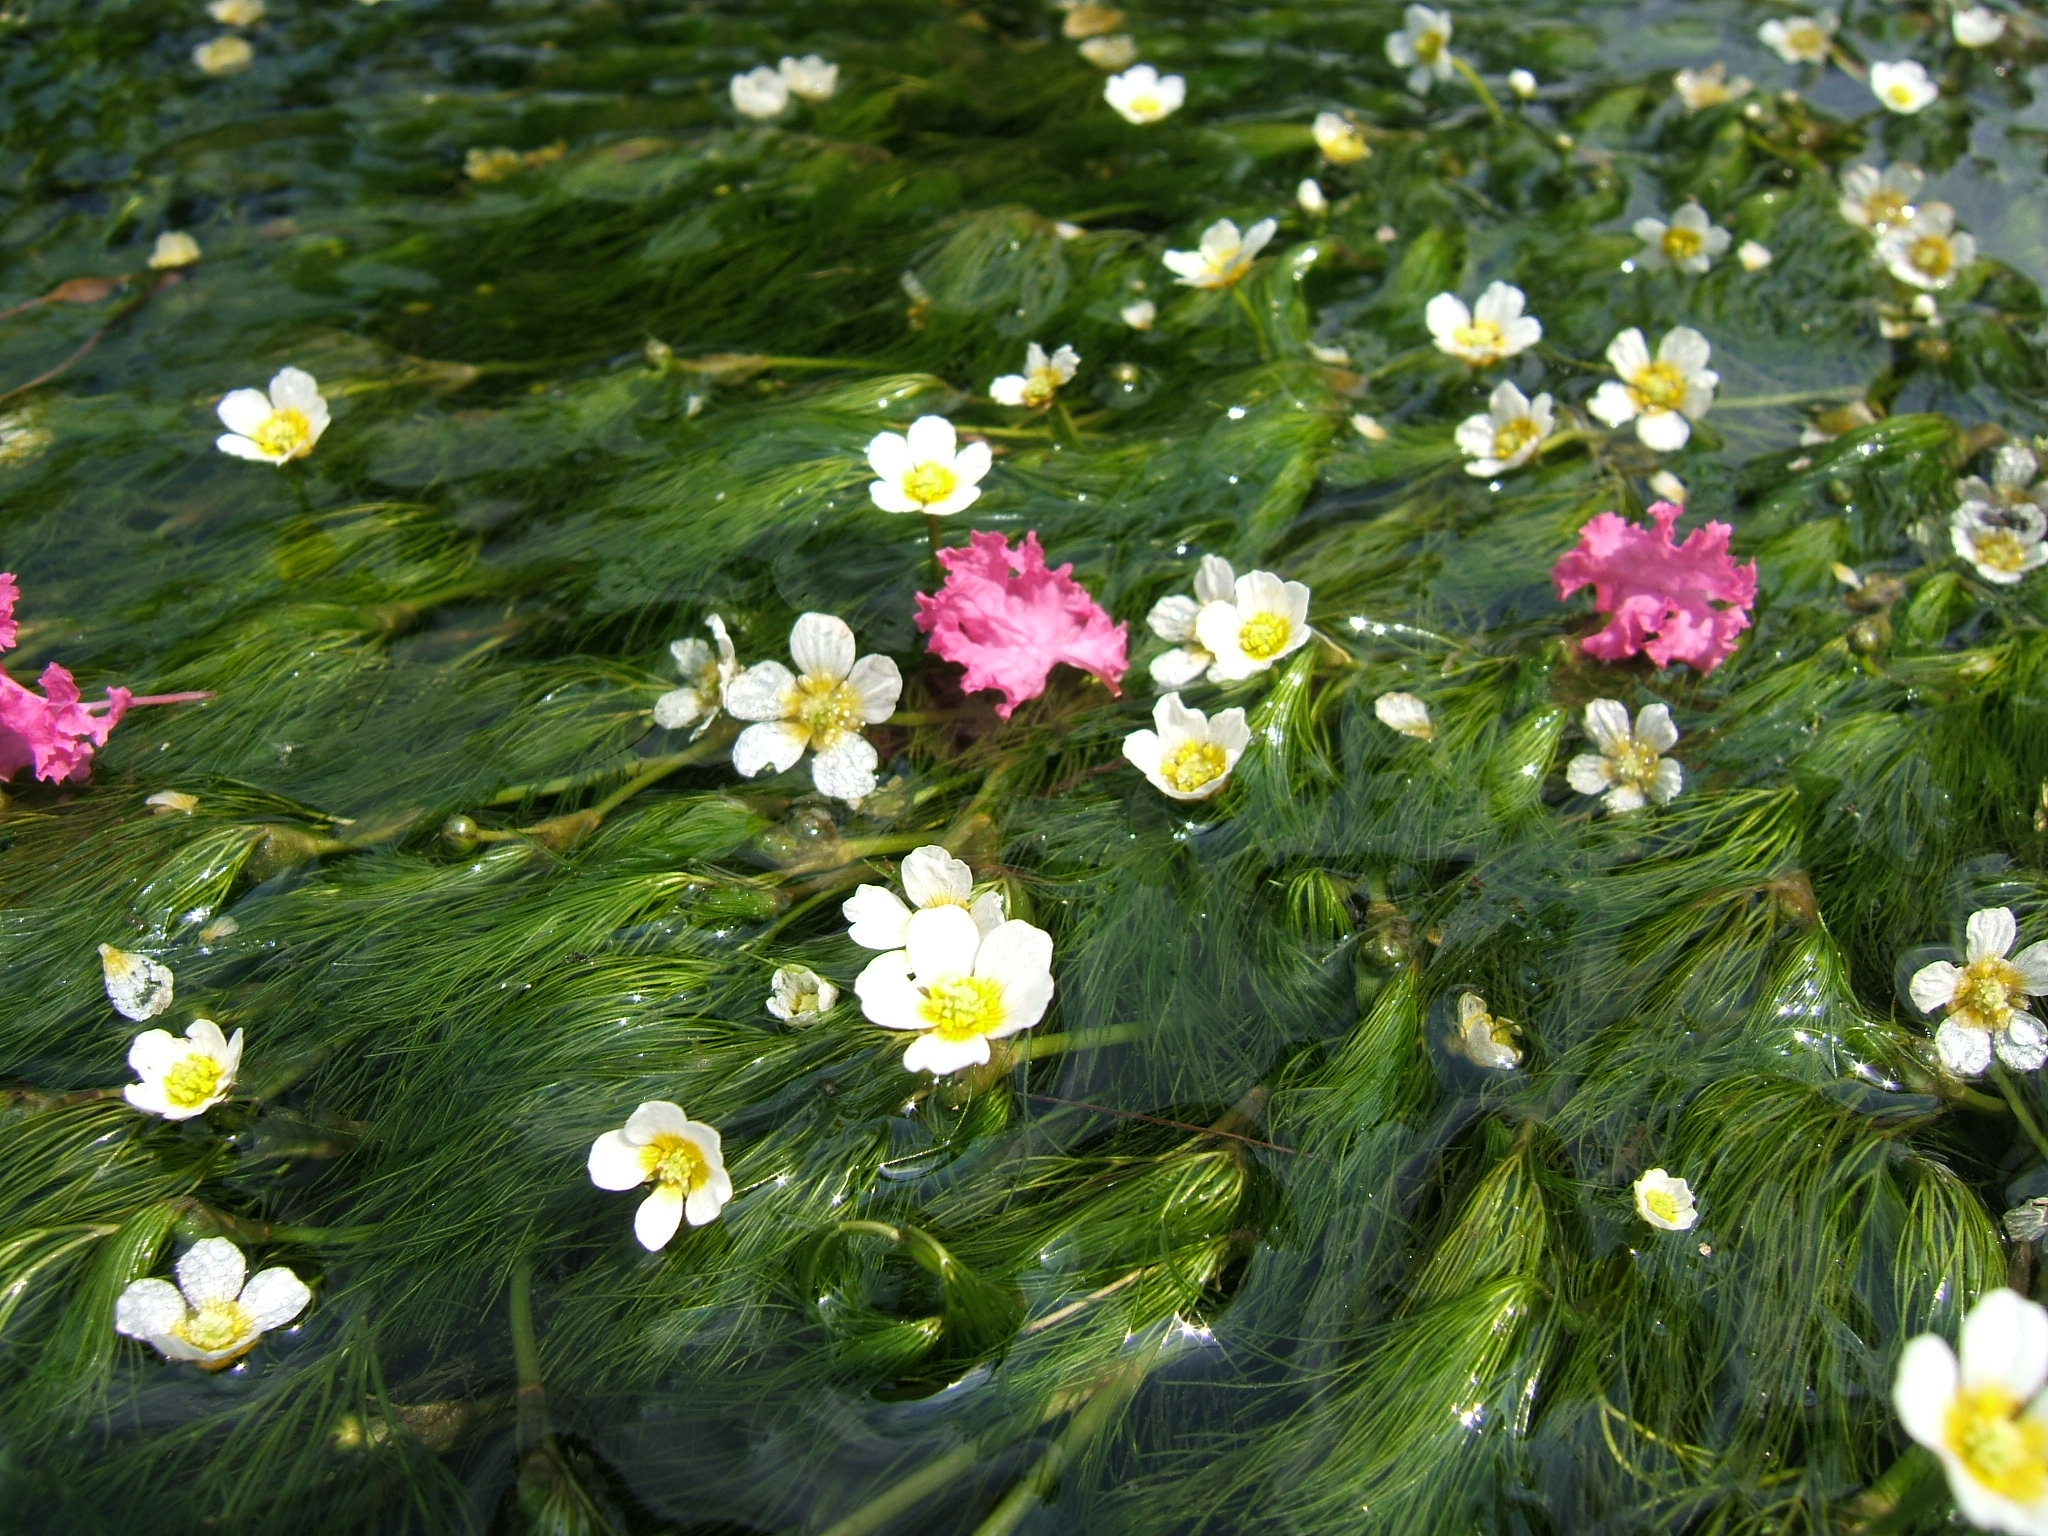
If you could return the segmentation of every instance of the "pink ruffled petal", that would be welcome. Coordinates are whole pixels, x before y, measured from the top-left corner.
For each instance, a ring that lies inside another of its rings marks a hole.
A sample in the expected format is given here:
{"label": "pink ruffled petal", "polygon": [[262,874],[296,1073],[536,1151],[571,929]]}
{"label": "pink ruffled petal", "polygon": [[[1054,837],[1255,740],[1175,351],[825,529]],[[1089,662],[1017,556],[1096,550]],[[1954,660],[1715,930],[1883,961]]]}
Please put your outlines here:
{"label": "pink ruffled petal", "polygon": [[1736,563],[1729,552],[1730,526],[1714,521],[1692,531],[1681,545],[1671,537],[1681,508],[1664,501],[1650,507],[1651,526],[1633,525],[1610,511],[1597,515],[1581,529],[1579,545],[1556,561],[1551,573],[1560,600],[1590,585],[1598,612],[1611,616],[1605,628],[1580,642],[1587,655],[1617,661],[1643,652],[1661,667],[1681,661],[1707,673],[1733,653],[1739,635],[1748,628],[1757,588],[1757,565]]}

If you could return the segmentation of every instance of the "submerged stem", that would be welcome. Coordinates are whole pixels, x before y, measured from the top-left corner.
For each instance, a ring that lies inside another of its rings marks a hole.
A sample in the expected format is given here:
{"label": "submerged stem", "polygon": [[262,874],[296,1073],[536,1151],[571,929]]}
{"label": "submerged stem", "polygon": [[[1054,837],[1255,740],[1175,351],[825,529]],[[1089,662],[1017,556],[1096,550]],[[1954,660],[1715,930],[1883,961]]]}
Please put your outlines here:
{"label": "submerged stem", "polygon": [[1453,67],[1464,77],[1496,124],[1505,124],[1505,115],[1497,100],[1473,66],[1463,57],[1453,54],[1450,59]]}
{"label": "submerged stem", "polygon": [[905,1477],[890,1484],[884,1492],[820,1532],[818,1536],[867,1536],[946,1487],[974,1466],[980,1458],[979,1447],[969,1443],[957,1447]]}
{"label": "submerged stem", "polygon": [[532,1259],[524,1254],[515,1261],[509,1280],[508,1305],[517,1387],[517,1439],[521,1450],[530,1449],[548,1435],[543,1385],[532,1313]]}

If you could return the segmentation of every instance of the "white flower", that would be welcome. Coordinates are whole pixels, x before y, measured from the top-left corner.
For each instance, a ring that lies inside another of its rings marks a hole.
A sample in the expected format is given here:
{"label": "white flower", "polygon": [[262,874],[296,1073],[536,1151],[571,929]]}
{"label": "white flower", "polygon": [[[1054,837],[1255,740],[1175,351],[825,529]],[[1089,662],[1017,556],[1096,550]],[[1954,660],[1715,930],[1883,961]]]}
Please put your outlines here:
{"label": "white flower", "polygon": [[747,117],[764,120],[778,116],[788,107],[791,93],[790,84],[778,70],[762,65],[744,73],[734,75],[730,82],[730,94],[733,105],[738,112]]}
{"label": "white flower", "polygon": [[178,814],[192,814],[200,803],[198,797],[185,792],[173,791],[159,791],[147,797],[144,802],[151,810],[153,815]]}
{"label": "white flower", "polygon": [[954,904],[914,913],[906,927],[905,947],[875,956],[854,983],[866,1018],[886,1028],[918,1032],[902,1059],[907,1070],[942,1075],[990,1061],[990,1042],[1036,1025],[1054,996],[1051,935],[1027,922],[1008,920],[984,934],[970,914]]}
{"label": "white flower", "polygon": [[1155,634],[1176,647],[1153,659],[1148,669],[1154,681],[1164,688],[1179,689],[1203,678],[1216,658],[1196,637],[1196,622],[1203,607],[1212,602],[1227,602],[1232,599],[1236,577],[1230,563],[1219,556],[1207,555],[1202,558],[1194,580],[1194,597],[1177,594],[1159,599],[1148,614],[1146,621]]}
{"label": "white flower", "polygon": [[831,98],[836,92],[838,81],[838,66],[814,54],[803,58],[783,57],[778,63],[777,72],[791,93],[806,100],[819,101]]}
{"label": "white flower", "polygon": [[211,18],[224,25],[241,27],[255,24],[263,18],[266,8],[263,0],[210,0],[205,9]]}
{"label": "white flower", "polygon": [[169,1359],[192,1362],[207,1370],[221,1370],[252,1348],[264,1333],[281,1328],[297,1317],[311,1301],[311,1290],[286,1266],[265,1269],[246,1279],[246,1257],[227,1237],[210,1237],[194,1243],[175,1265],[178,1285],[152,1277],[130,1283],[117,1298],[114,1323],[116,1332],[148,1343]]}
{"label": "white flower", "polygon": [[1459,996],[1456,1044],[1461,1052],[1476,1064],[1485,1068],[1504,1071],[1513,1070],[1521,1064],[1523,1053],[1513,1044],[1512,1021],[1492,1017],[1482,996],[1468,990]]}
{"label": "white flower", "polygon": [[1527,69],[1517,68],[1510,71],[1507,77],[1507,84],[1510,91],[1517,99],[1528,100],[1535,98],[1539,88],[1537,77]]}
{"label": "white flower", "polygon": [[1754,240],[1746,240],[1737,248],[1736,255],[1738,263],[1746,273],[1754,273],[1767,268],[1774,260],[1773,251]]}
{"label": "white flower", "polygon": [[1119,312],[1120,317],[1126,325],[1135,330],[1142,331],[1150,330],[1156,321],[1157,311],[1155,303],[1149,299],[1139,299],[1122,307]]}
{"label": "white flower", "polygon": [[1474,476],[1491,477],[1528,463],[1554,428],[1553,398],[1547,393],[1539,393],[1532,402],[1513,383],[1504,381],[1493,390],[1489,400],[1489,413],[1470,416],[1456,428],[1456,443],[1469,458],[1465,471]]}
{"label": "white flower", "polygon": [[1787,63],[1822,64],[1827,60],[1833,35],[1838,24],[1838,17],[1830,10],[1815,15],[1767,20],[1757,29],[1760,40]]}
{"label": "white flower", "polygon": [[771,977],[771,992],[765,1006],[772,1016],[784,1021],[808,1021],[829,1012],[839,999],[839,988],[807,966],[792,964],[778,967]]}
{"label": "white flower", "polygon": [[2048,1530],[2048,1402],[2040,1395],[2048,1374],[2048,1312],[2008,1288],[1989,1290],[1970,1311],[1962,1326],[1960,1363],[1944,1339],[1929,1333],[1909,1340],[1900,1356],[1892,1397],[1902,1428],[1941,1460],[1958,1511],[1973,1525],[2020,1536],[2039,1536]]}
{"label": "white flower", "polygon": [[1350,423],[1354,430],[1367,440],[1376,443],[1383,443],[1389,440],[1390,435],[1386,427],[1370,414],[1361,412],[1353,414],[1350,418]]}
{"label": "white flower", "polygon": [[1636,1210],[1643,1220],[1663,1230],[1684,1231],[1694,1226],[1697,1220],[1695,1200],[1686,1180],[1669,1176],[1662,1167],[1649,1170],[1636,1181],[1633,1187]]}
{"label": "white flower", "polygon": [[330,422],[329,410],[312,375],[288,366],[273,376],[268,393],[254,389],[238,389],[227,394],[216,407],[220,419],[230,430],[215,441],[218,450],[239,458],[281,465],[310,453]]}
{"label": "white flower", "polygon": [[1968,918],[1964,966],[1941,960],[1919,969],[1907,986],[1914,1004],[1927,1014],[1946,1013],[1935,1040],[1944,1067],[1956,1077],[1976,1076],[1988,1069],[1994,1049],[2000,1062],[2016,1070],[2031,1071],[2048,1062],[2048,1027],[2027,1008],[2030,998],[2048,993],[2048,941],[2038,942],[2006,958],[2017,938],[2017,925],[2009,908],[1979,909]]}
{"label": "white flower", "polygon": [[142,1022],[158,1016],[172,1004],[174,992],[174,976],[171,970],[152,957],[102,944],[97,947],[103,970],[103,985],[109,1000],[117,1011],[130,1020]]}
{"label": "white flower", "polygon": [[1859,165],[1845,170],[1842,176],[1842,195],[1837,205],[1844,217],[1862,227],[1881,233],[1890,226],[1908,221],[1914,216],[1916,200],[1924,183],[1924,174],[1912,164],[1898,163],[1888,167],[1880,174],[1873,166]]}
{"label": "white flower", "polygon": [[1405,692],[1389,692],[1376,697],[1374,705],[1375,715],[1382,724],[1399,733],[1420,740],[1429,741],[1434,739],[1434,727],[1426,703],[1415,695]]}
{"label": "white flower", "polygon": [[1160,791],[1178,802],[1208,799],[1221,791],[1249,742],[1250,731],[1243,708],[1230,708],[1212,717],[1184,705],[1178,692],[1169,692],[1156,701],[1153,714],[1155,728],[1136,730],[1125,737],[1122,754]]}
{"label": "white flower", "polygon": [[225,1099],[234,1085],[243,1048],[243,1032],[239,1029],[228,1039],[211,1020],[197,1019],[188,1024],[183,1041],[159,1028],[134,1036],[127,1058],[128,1067],[142,1080],[124,1088],[124,1098],[136,1109],[178,1122],[198,1116]]}
{"label": "white flower", "polygon": [[1318,181],[1313,178],[1305,178],[1298,184],[1295,200],[1304,213],[1312,217],[1320,216],[1328,210],[1328,200]]}
{"label": "white flower", "polygon": [[2048,480],[2039,480],[2039,462],[2035,453],[2023,445],[2007,444],[1996,450],[1990,483],[1978,476],[1971,476],[1956,482],[1956,493],[1961,500],[1983,502],[1996,512],[2010,512],[2026,508],[2038,513],[2048,513]]}
{"label": "white flower", "polygon": [[1231,599],[1208,601],[1198,612],[1195,628],[1197,641],[1215,657],[1210,666],[1210,679],[1220,682],[1240,681],[1271,668],[1273,664],[1306,644],[1312,633],[1305,622],[1311,589],[1299,581],[1285,581],[1270,572],[1254,571],[1235,579]]}
{"label": "white flower", "polygon": [[1673,77],[1674,88],[1689,111],[1697,111],[1707,107],[1724,104],[1748,94],[1752,82],[1746,77],[1727,78],[1725,63],[1717,61],[1703,70],[1683,69]]}
{"label": "white flower", "polygon": [[1451,292],[1439,293],[1427,302],[1424,320],[1439,350],[1463,360],[1470,366],[1481,367],[1521,353],[1539,341],[1544,331],[1539,321],[1523,314],[1527,296],[1516,286],[1497,281],[1486,287],[1471,310]]}
{"label": "white flower", "polygon": [[1369,155],[1370,149],[1360,128],[1348,117],[1334,111],[1322,111],[1314,119],[1311,130],[1314,140],[1325,159],[1336,165],[1353,164]]}
{"label": "white flower", "polygon": [[1269,218],[1257,222],[1241,233],[1233,220],[1219,219],[1204,231],[1197,251],[1167,250],[1162,257],[1165,265],[1176,274],[1181,285],[1210,289],[1232,286],[1248,273],[1257,255],[1277,231],[1277,221]]}
{"label": "white flower", "polygon": [[192,53],[193,63],[208,76],[219,77],[240,73],[248,68],[253,60],[253,48],[247,40],[231,33],[195,46]]}
{"label": "white flower", "polygon": [[1955,213],[1946,202],[1932,201],[1919,205],[1908,221],[1888,226],[1877,240],[1875,257],[1897,279],[1917,288],[1932,291],[1953,287],[1959,273],[1976,259],[1976,240],[1966,232],[1954,232]]}
{"label": "white flower", "polygon": [[991,889],[976,897],[971,868],[935,843],[918,848],[904,858],[898,871],[908,903],[884,885],[862,884],[840,908],[849,925],[848,937],[856,944],[874,950],[894,950],[904,947],[909,924],[916,912],[951,906],[966,910],[982,933],[989,933],[1006,920],[1001,891]]}
{"label": "white flower", "polygon": [[1453,28],[1451,13],[1412,3],[1404,12],[1404,28],[1385,39],[1385,50],[1388,60],[1398,68],[1406,69],[1408,89],[1418,94],[1427,93],[1434,81],[1450,79],[1454,69],[1449,43]]}
{"label": "white flower", "polygon": [[1110,106],[1129,122],[1141,125],[1156,123],[1177,110],[1185,100],[1185,81],[1178,75],[1161,76],[1150,64],[1138,64],[1106,80],[1104,95]]}
{"label": "white flower", "polygon": [[193,237],[181,231],[167,231],[158,235],[147,261],[148,267],[153,270],[166,270],[178,268],[196,263],[201,257],[200,247]]}
{"label": "white flower", "polygon": [[875,789],[878,754],[862,733],[862,726],[886,721],[893,713],[903,684],[895,661],[882,655],[857,658],[854,632],[838,617],[814,612],[800,615],[791,633],[790,652],[798,673],[773,660],[759,663],[742,672],[725,687],[725,707],[735,718],[754,722],[733,743],[733,764],[742,777],[753,778],[765,770],[787,771],[809,750],[813,752],[812,777],[818,792],[854,805]]}
{"label": "white flower", "polygon": [[1650,802],[1662,806],[1677,796],[1682,787],[1682,768],[1676,760],[1663,756],[1680,738],[1665,704],[1656,703],[1639,710],[1632,731],[1626,707],[1618,701],[1602,699],[1588,703],[1583,722],[1598,751],[1576,755],[1567,766],[1567,779],[1572,789],[1582,794],[1601,795],[1608,814],[1634,813]]}
{"label": "white flower", "polygon": [[723,710],[725,691],[740,671],[732,642],[721,616],[714,613],[705,620],[717,647],[695,638],[674,640],[669,647],[684,685],[659,695],[653,707],[654,724],[661,729],[676,729],[696,723],[693,738],[703,734]]}
{"label": "white flower", "polygon": [[606,1132],[593,1142],[587,1160],[588,1173],[596,1188],[622,1192],[651,1182],[654,1186],[635,1213],[635,1238],[650,1252],[666,1247],[685,1218],[693,1228],[710,1223],[733,1197],[733,1186],[724,1164],[720,1134],[711,1125],[690,1120],[679,1106],[666,1100],[641,1102],[621,1130]]}
{"label": "white flower", "polygon": [[1137,54],[1135,41],[1128,33],[1088,38],[1078,45],[1078,50],[1086,62],[1099,69],[1108,72],[1123,70],[1135,61]]}
{"label": "white flower", "polygon": [[1977,5],[1955,10],[1951,18],[1952,35],[1959,46],[1974,49],[1989,47],[2003,37],[2008,22],[2004,16],[1984,6]]}
{"label": "white flower", "polygon": [[914,421],[907,435],[884,431],[871,440],[866,451],[869,465],[879,478],[868,487],[874,504],[887,512],[950,515],[962,511],[979,499],[979,484],[991,467],[991,450],[985,442],[973,442],[959,448],[955,429],[946,418],[929,414]]}
{"label": "white flower", "polygon": [[1638,437],[1648,448],[1672,452],[1683,447],[1690,437],[1690,422],[1704,415],[1711,405],[1719,374],[1706,367],[1711,349],[1704,336],[1687,326],[1674,327],[1661,340],[1656,360],[1651,359],[1642,332],[1631,326],[1612,341],[1605,355],[1620,379],[1602,384],[1588,403],[1592,413],[1608,425],[1617,428],[1634,419]]}
{"label": "white flower", "polygon": [[1632,230],[1645,245],[1634,259],[1644,270],[1660,270],[1668,266],[1687,273],[1700,274],[1709,270],[1713,259],[1725,252],[1733,239],[1729,231],[1712,223],[1704,209],[1697,203],[1687,203],[1675,212],[1668,223],[1650,217],[1637,220]]}
{"label": "white flower", "polygon": [[1688,490],[1680,478],[1667,470],[1658,470],[1647,478],[1648,487],[1658,499],[1672,502],[1683,507],[1688,499]]}
{"label": "white flower", "polygon": [[1892,62],[1872,62],[1869,71],[1869,84],[1880,103],[1893,112],[1907,115],[1916,114],[1937,99],[1940,92],[1922,64],[1915,60]]}
{"label": "white flower", "polygon": [[1040,408],[1050,404],[1061,387],[1075,376],[1081,358],[1071,345],[1061,345],[1049,356],[1037,342],[1028,343],[1024,373],[1001,376],[992,381],[988,393],[997,404]]}

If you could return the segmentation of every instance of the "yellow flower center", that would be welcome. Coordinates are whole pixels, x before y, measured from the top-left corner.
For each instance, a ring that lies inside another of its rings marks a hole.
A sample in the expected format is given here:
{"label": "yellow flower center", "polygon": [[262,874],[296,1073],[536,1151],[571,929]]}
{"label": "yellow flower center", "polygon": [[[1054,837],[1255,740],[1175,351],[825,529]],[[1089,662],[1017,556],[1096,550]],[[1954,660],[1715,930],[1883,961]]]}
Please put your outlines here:
{"label": "yellow flower center", "polygon": [[1612,777],[1615,782],[1632,786],[1646,793],[1654,782],[1661,756],[1655,749],[1632,738],[1614,747],[1607,753]]}
{"label": "yellow flower center", "polygon": [[685,1138],[671,1133],[657,1133],[641,1151],[642,1166],[649,1180],[673,1189],[686,1196],[708,1176],[709,1170],[701,1149]]}
{"label": "yellow flower center", "polygon": [[2031,1504],[2048,1492],[2048,1425],[2021,1414],[2023,1403],[1999,1386],[1962,1388],[1947,1412],[1944,1433],[1947,1448],[1960,1460],[1979,1484],[2014,1503]]}
{"label": "yellow flower center", "polygon": [[1239,647],[1245,656],[1254,660],[1269,660],[1281,652],[1290,638],[1291,626],[1283,615],[1263,611],[1253,615],[1241,625],[1238,640]]}
{"label": "yellow flower center", "polygon": [[1998,571],[2016,573],[2024,569],[2028,546],[2011,530],[1996,529],[1973,535],[1972,542],[1977,563]]}
{"label": "yellow flower center", "polygon": [[222,1074],[221,1064],[210,1056],[196,1052],[186,1056],[164,1076],[163,1085],[166,1100],[178,1109],[194,1109],[208,1102],[216,1093]]}
{"label": "yellow flower center", "polygon": [[1453,339],[1462,350],[1471,353],[1484,353],[1490,358],[1499,354],[1504,338],[1499,326],[1491,320],[1475,319],[1470,324],[1458,327],[1453,334]]}
{"label": "yellow flower center", "polygon": [[1799,21],[1790,25],[1785,35],[1787,46],[1795,55],[1810,55],[1819,53],[1825,49],[1828,37],[1820,28],[1809,21]]}
{"label": "yellow flower center", "polygon": [[1702,250],[1703,236],[1694,229],[1674,224],[1668,227],[1661,238],[1660,245],[1665,256],[1674,263],[1683,261],[1696,255]]}
{"label": "yellow flower center", "polygon": [[813,750],[821,751],[832,744],[842,733],[857,728],[862,719],[859,695],[846,683],[839,679],[805,676],[797,680],[798,701],[790,714],[810,735]]}
{"label": "yellow flower center", "polygon": [[1127,104],[1128,113],[1140,118],[1162,115],[1162,107],[1158,97],[1148,93],[1131,98]]}
{"label": "yellow flower center", "polygon": [[1995,1032],[2003,1029],[2013,1013],[2024,1008],[2026,999],[2019,970],[2007,960],[1993,956],[1970,962],[1958,975],[1954,994],[1948,1006],[1949,1014],[1965,1025]]}
{"label": "yellow flower center", "polygon": [[310,438],[310,424],[303,412],[290,408],[277,408],[250,435],[251,439],[267,453],[280,458],[294,457],[305,450]]}
{"label": "yellow flower center", "polygon": [[1062,382],[1059,372],[1048,366],[1032,371],[1027,377],[1022,397],[1025,404],[1034,407],[1047,404],[1054,398]]}
{"label": "yellow flower center", "polygon": [[929,506],[942,501],[953,494],[958,484],[958,479],[951,465],[932,462],[916,465],[904,479],[902,488],[907,496],[923,505]]}
{"label": "yellow flower center", "polygon": [[1886,94],[1889,102],[1902,108],[1912,106],[1915,99],[1913,89],[1902,83],[1891,85]]}
{"label": "yellow flower center", "polygon": [[1687,390],[1687,380],[1680,370],[1668,362],[1654,361],[1635,375],[1628,385],[1644,411],[1675,411],[1683,404]]}
{"label": "yellow flower center", "polygon": [[237,1300],[212,1300],[204,1303],[170,1328],[170,1333],[196,1348],[211,1352],[230,1348],[253,1329],[253,1319]]}
{"label": "yellow flower center", "polygon": [[1179,793],[1192,793],[1223,776],[1227,769],[1226,754],[1221,746],[1210,742],[1186,741],[1176,748],[1161,761],[1160,776]]}
{"label": "yellow flower center", "polygon": [[1640,1197],[1643,1208],[1659,1221],[1666,1223],[1676,1223],[1679,1217],[1679,1202],[1675,1191],[1669,1187],[1644,1188]]}
{"label": "yellow flower center", "polygon": [[1541,432],[1533,418],[1523,416],[1498,425],[1495,430],[1493,457],[1504,461],[1512,459],[1526,447],[1540,440]]}
{"label": "yellow flower center", "polygon": [[1432,30],[1421,32],[1414,42],[1414,49],[1418,62],[1425,64],[1434,64],[1444,51],[1445,39],[1442,33]]}
{"label": "yellow flower center", "polygon": [[957,1042],[985,1035],[1004,1021],[1001,986],[992,979],[973,976],[946,977],[924,986],[919,1011],[929,1029],[946,1041]]}
{"label": "yellow flower center", "polygon": [[1369,147],[1356,129],[1348,127],[1325,135],[1319,147],[1332,163],[1340,165],[1354,163],[1369,153]]}
{"label": "yellow flower center", "polygon": [[1953,266],[1953,250],[1951,242],[1946,236],[1929,233],[1914,240],[1908,250],[1908,260],[1914,269],[1931,277],[1940,278],[1949,274]]}

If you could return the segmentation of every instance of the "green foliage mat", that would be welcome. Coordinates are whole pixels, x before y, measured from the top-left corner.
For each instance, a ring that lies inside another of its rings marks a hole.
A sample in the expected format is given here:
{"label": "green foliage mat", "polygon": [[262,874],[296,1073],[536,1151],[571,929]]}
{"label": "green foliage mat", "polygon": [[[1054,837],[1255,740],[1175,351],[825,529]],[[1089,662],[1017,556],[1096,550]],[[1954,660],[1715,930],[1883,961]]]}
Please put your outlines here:
{"label": "green foliage mat", "polygon": [[[0,320],[0,390],[68,368],[4,400],[0,564],[22,580],[20,679],[61,658],[85,684],[216,697],[129,715],[81,787],[12,782],[0,829],[0,1526],[81,1532],[1336,1533],[1934,1530],[1947,1498],[1887,1404],[1899,1346],[2031,1264],[1996,1218],[2048,1180],[2013,1111],[2048,1113],[2038,1084],[1945,1080],[1900,980],[1975,907],[2007,905],[2041,937],[2048,577],[1994,589],[1949,552],[1954,479],[2045,428],[2038,44],[1950,49],[1945,11],[1860,4],[1843,31],[1864,59],[1921,56],[1947,87],[1925,114],[1891,116],[1843,69],[1799,72],[1756,45],[1762,5],[1534,3],[1460,10],[1454,46],[1491,83],[1499,117],[1458,77],[1415,99],[1382,54],[1397,6],[1125,0],[1142,57],[1189,79],[1188,105],[1155,127],[1124,123],[1047,5],[968,0],[272,0],[246,73],[208,80],[190,50],[219,32],[194,0],[16,0],[2,16],[6,303],[93,275],[131,281]],[[1054,1012],[987,1072],[916,1079],[851,998],[806,1028],[767,1016],[770,971],[800,961],[848,989],[861,963],[838,903],[928,841],[945,841],[1056,939]],[[1123,696],[1067,670],[1006,724],[923,650],[911,596],[935,584],[923,524],[868,503],[865,442],[934,410],[998,445],[982,501],[944,531],[1030,529],[1134,635]],[[838,614],[907,676],[877,796],[856,812],[651,726],[671,641],[719,611],[756,661],[810,608]],[[1423,303],[1500,278],[1525,288],[1546,340],[1505,372],[1582,413],[1615,330],[1693,324],[1711,339],[1724,397],[1675,456],[1598,428],[1493,485],[1467,475],[1450,435],[1491,383],[1428,348]],[[1251,709],[1256,743],[1219,801],[1169,803],[1118,756],[1152,706],[1144,614],[1209,551],[1311,583],[1318,642],[1252,685],[1190,696]],[[1712,675],[1586,659],[1587,599],[1558,602],[1547,569],[1596,511],[1638,516],[1662,467],[1762,571],[1755,629]],[[111,1331],[115,1295],[209,1233],[312,1283],[303,1320],[218,1376],[171,1364]],[[138,1115],[116,1096],[131,1033],[101,992],[99,943],[154,953],[177,972],[176,1027],[201,1014],[248,1033],[237,1099],[182,1126]],[[591,1188],[585,1150],[643,1099],[672,1099],[722,1130],[739,1198],[654,1256],[632,1241],[632,1198]],[[1843,167],[1921,163],[1984,253],[1927,325],[1835,206]],[[1612,819],[1563,783],[1593,697],[1672,706],[1687,789],[1666,809]],[[291,364],[319,377],[335,419],[312,457],[279,471],[215,453],[214,402]],[[1631,220],[1692,198],[1775,260],[1691,277],[1628,270]],[[1282,228],[1236,295],[1177,289],[1159,258],[1223,215]],[[814,50],[842,66],[839,94],[764,127],[733,115],[730,74]],[[1033,340],[1082,354],[1062,415],[1003,410],[984,395]],[[1522,1068],[1487,1073],[1447,1048],[1461,991],[1519,1026]],[[1701,1225],[1666,1234],[1635,1217],[1629,1185],[1652,1165],[1691,1180]],[[1760,83],[1745,101],[1687,113],[1669,76],[1719,57]],[[1375,153],[1344,170],[1320,164],[1307,124],[1331,107],[1357,112]],[[1389,732],[1372,702],[1394,688],[1428,698],[1434,743]],[[143,260],[162,229],[190,230],[205,259],[157,287]],[[464,177],[468,150],[556,146],[492,181]],[[1856,398],[1882,418],[1812,445],[1801,428]]]}

